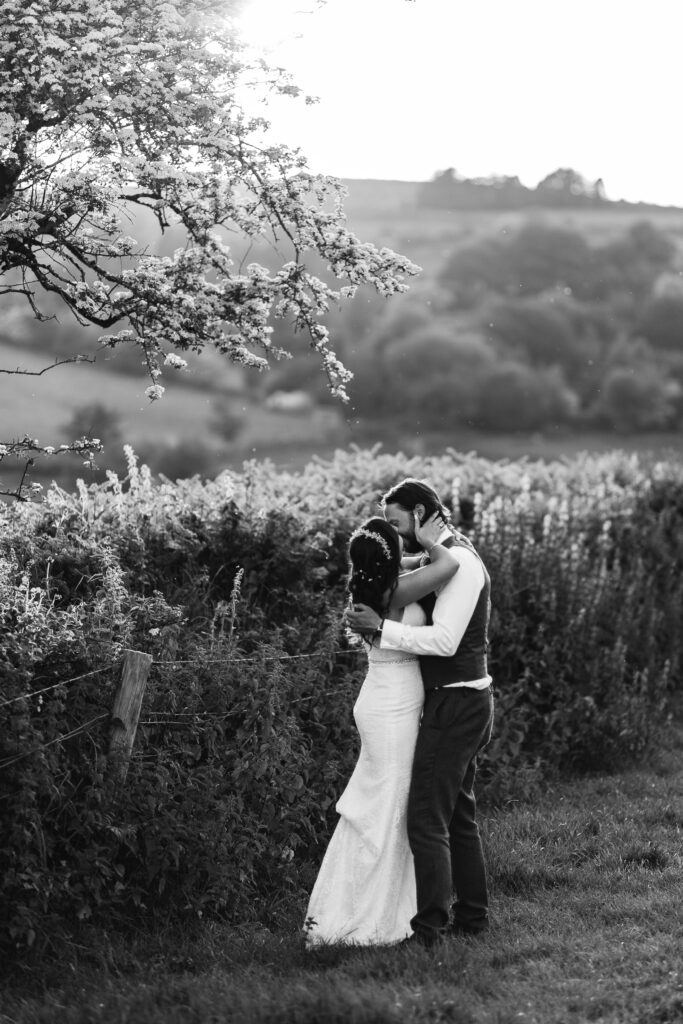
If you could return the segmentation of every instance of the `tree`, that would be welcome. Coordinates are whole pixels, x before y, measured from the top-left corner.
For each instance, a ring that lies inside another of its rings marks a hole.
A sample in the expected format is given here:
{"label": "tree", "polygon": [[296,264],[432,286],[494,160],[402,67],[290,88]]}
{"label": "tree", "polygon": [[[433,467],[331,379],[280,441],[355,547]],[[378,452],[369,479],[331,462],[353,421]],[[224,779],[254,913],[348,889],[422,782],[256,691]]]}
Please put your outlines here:
{"label": "tree", "polygon": [[460,248],[448,259],[440,275],[440,281],[445,289],[453,295],[455,305],[470,307],[478,303],[486,290],[515,297],[535,295],[564,286],[578,296],[591,295],[594,289],[593,274],[594,253],[586,240],[576,231],[544,223],[528,222],[503,240],[497,237],[483,238]]}
{"label": "tree", "polygon": [[643,308],[637,325],[639,333],[647,339],[656,350],[669,350],[683,353],[683,295],[665,294],[650,299]]}
{"label": "tree", "polygon": [[496,355],[486,339],[475,333],[464,331],[456,323],[436,320],[424,327],[414,329],[407,335],[380,349],[369,349],[363,355],[363,373],[359,375],[359,386],[354,393],[355,407],[359,413],[373,417],[385,417],[400,421],[409,417],[412,422],[429,428],[442,429],[473,420],[478,411],[480,381],[495,363]]}
{"label": "tree", "polygon": [[536,188],[537,195],[546,199],[551,198],[553,202],[557,202],[575,204],[583,200],[598,201],[604,201],[604,182],[599,178],[593,184],[572,168],[558,168],[539,182]]}
{"label": "tree", "polygon": [[[334,394],[344,400],[349,375],[334,353],[322,319],[329,307],[368,283],[385,296],[405,289],[405,278],[420,269],[392,251],[362,243],[346,228],[341,205],[342,187],[336,180],[311,175],[300,152],[269,142],[265,118],[248,114],[241,98],[299,93],[288,78],[247,55],[235,29],[237,0],[0,0],[0,297],[21,295],[38,318],[45,316],[41,298],[51,293],[82,323],[101,328],[105,346],[139,345],[151,381],[146,393],[152,401],[162,396],[162,367],[184,368],[182,353],[214,346],[230,360],[261,371],[284,353],[271,344],[271,320],[286,317],[297,330],[307,331]],[[172,225],[182,230],[183,244],[170,256],[155,256],[127,232],[144,215],[163,233]],[[255,241],[268,236],[278,252],[280,266],[273,271],[256,262],[238,264],[230,247],[233,234]],[[330,269],[331,281],[324,281],[307,268],[311,257]]]}
{"label": "tree", "polygon": [[662,430],[675,425],[679,415],[680,401],[683,390],[676,381],[668,378],[657,367],[645,366],[617,366],[609,371],[603,383],[602,393],[594,411],[597,416],[605,420],[616,429],[623,432],[642,430]]}
{"label": "tree", "polygon": [[69,422],[65,425],[65,429],[69,434],[83,437],[87,439],[102,438],[109,444],[122,442],[121,419],[117,411],[111,409],[101,402],[95,401],[82,405],[77,408]]}
{"label": "tree", "polygon": [[540,370],[512,361],[497,363],[481,382],[477,418],[478,425],[488,430],[533,430],[570,421],[577,411],[577,397],[567,385],[560,369],[556,367]]}
{"label": "tree", "polygon": [[675,266],[676,245],[666,234],[649,222],[637,222],[622,236],[606,243],[595,250],[595,280],[600,287],[596,293],[605,295],[620,292],[626,297],[631,299],[635,307],[649,297],[660,275]]}
{"label": "tree", "polygon": [[495,337],[500,338],[513,355],[525,357],[531,363],[538,366],[559,365],[572,371],[577,364],[578,355],[575,335],[569,318],[562,309],[547,301],[532,298],[503,301],[485,311],[484,323]]}

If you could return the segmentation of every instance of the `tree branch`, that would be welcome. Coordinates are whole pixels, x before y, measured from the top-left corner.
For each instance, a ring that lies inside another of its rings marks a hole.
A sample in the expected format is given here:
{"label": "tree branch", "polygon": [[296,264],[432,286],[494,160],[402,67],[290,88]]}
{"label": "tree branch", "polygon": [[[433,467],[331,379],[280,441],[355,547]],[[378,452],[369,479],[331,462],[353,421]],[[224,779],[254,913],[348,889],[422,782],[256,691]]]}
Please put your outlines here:
{"label": "tree branch", "polygon": [[0,368],[0,373],[11,375],[28,375],[39,376],[58,366],[71,363],[77,363],[84,362],[95,363],[97,357],[90,357],[83,354],[79,354],[74,356],[58,360],[39,371],[31,371],[19,368],[12,370]]}

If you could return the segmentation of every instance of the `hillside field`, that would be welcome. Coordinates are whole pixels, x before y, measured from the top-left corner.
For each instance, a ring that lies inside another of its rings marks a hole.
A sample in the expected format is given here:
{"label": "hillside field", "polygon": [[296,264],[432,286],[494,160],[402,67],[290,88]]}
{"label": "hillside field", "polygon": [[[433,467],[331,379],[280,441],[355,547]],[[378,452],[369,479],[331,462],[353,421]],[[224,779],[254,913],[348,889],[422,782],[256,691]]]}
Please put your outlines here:
{"label": "hillside field", "polygon": [[422,183],[394,181],[346,180],[348,195],[345,206],[350,227],[362,237],[393,248],[414,260],[429,274],[437,271],[456,245],[483,236],[515,231],[522,223],[537,222],[579,231],[593,245],[601,244],[622,234],[638,222],[647,221],[674,237],[683,251],[683,209],[656,207],[640,204],[599,208],[571,208],[567,207],[507,210],[445,210],[416,206],[416,197]]}
{"label": "hillside field", "polygon": [[[452,447],[464,451],[474,450],[489,458],[555,458],[582,450],[602,451],[611,447],[654,453],[681,452],[680,433],[623,434],[561,432],[551,427],[538,434],[485,433],[464,429],[427,433],[408,422],[401,426],[354,417],[352,383],[350,406],[326,406],[295,414],[267,409],[261,400],[271,374],[247,376],[216,353],[190,354],[189,372],[165,372],[162,382],[167,390],[162,400],[151,404],[143,392],[149,383],[142,368],[135,374],[135,359],[126,363],[127,373],[115,372],[115,355],[98,349],[93,334],[74,324],[21,320],[18,307],[8,310],[0,340],[0,368],[38,371],[53,362],[55,347],[64,344],[97,357],[96,363],[61,367],[39,376],[0,376],[0,441],[9,441],[27,434],[45,444],[58,445],[69,440],[68,423],[79,408],[97,402],[119,419],[120,435],[97,460],[100,468],[122,465],[121,445],[129,443],[154,466],[155,453],[187,450],[181,459],[174,458],[172,472],[183,476],[198,472],[210,475],[254,457],[272,459],[276,464],[299,468],[314,454],[329,456],[338,446],[381,444],[413,455]],[[565,208],[529,211],[437,210],[415,205],[420,182],[349,180],[346,207],[349,225],[361,238],[402,251],[425,269],[414,287],[429,286],[438,270],[456,247],[480,237],[506,234],[530,219],[578,230],[594,245],[621,235],[631,226],[645,219],[668,234],[683,249],[683,210],[633,205],[597,209]],[[44,481],[54,475],[64,485],[72,485],[82,466],[74,457],[67,471],[67,459],[48,465],[38,460],[33,476]],[[215,422],[224,413],[240,421],[233,437],[221,436]],[[361,292],[346,308],[363,316],[364,305],[373,297]],[[152,247],[161,252],[180,241],[165,238]],[[16,471],[5,463],[1,477],[7,481]],[[380,316],[384,306],[373,301],[371,316]],[[317,396],[323,398],[322,374]],[[268,258],[255,250],[252,258]],[[272,374],[285,364],[273,364]],[[200,454],[193,461],[192,448]]]}

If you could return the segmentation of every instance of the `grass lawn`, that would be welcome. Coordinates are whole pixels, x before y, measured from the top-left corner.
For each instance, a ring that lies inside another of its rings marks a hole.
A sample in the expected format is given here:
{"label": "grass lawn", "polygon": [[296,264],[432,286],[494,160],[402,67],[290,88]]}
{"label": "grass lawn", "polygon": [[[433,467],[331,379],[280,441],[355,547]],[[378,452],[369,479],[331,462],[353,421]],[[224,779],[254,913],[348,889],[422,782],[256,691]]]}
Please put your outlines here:
{"label": "grass lawn", "polygon": [[[131,376],[115,373],[107,366],[105,357],[99,352],[97,364],[62,365],[42,376],[22,376],[2,378],[0,410],[0,438],[5,441],[28,433],[44,444],[58,445],[72,439],[66,427],[75,410],[84,405],[99,402],[119,415],[123,438],[134,445],[146,442],[171,442],[199,435],[208,430],[212,412],[211,404],[218,396],[209,389],[183,386],[183,378],[167,373],[162,382],[168,389],[162,401],[150,402],[144,393],[150,382],[141,368],[139,375]],[[21,367],[35,372],[52,363],[54,358],[47,353],[0,344],[0,366],[7,368]],[[229,384],[231,377],[227,367],[224,380]]]}
{"label": "grass lawn", "polygon": [[208,923],[171,933],[122,935],[97,932],[63,947],[62,958],[6,985],[0,1012],[0,1024],[97,1024],[210,1024],[216,1022],[287,1024],[446,1022],[457,1024],[568,1024],[592,1021],[613,1024],[667,1024],[683,1020],[683,845],[683,726],[673,723],[662,745],[646,765],[614,775],[596,776],[550,786],[535,802],[481,812],[491,878],[493,928],[485,939],[451,939],[435,950],[404,948],[348,949],[332,947],[308,954],[296,933],[304,911],[304,898],[282,907],[277,929],[246,921],[240,924]]}

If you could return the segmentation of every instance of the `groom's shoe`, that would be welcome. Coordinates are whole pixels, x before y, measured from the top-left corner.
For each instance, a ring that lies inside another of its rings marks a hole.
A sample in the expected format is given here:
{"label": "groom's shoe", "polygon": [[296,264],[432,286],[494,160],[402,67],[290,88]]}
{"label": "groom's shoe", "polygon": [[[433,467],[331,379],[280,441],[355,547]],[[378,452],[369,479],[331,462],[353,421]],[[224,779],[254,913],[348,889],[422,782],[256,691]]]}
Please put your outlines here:
{"label": "groom's shoe", "polygon": [[468,925],[460,922],[454,921],[448,927],[446,934],[450,937],[482,938],[488,934],[489,926],[487,922],[476,925]]}
{"label": "groom's shoe", "polygon": [[400,942],[399,945],[403,947],[410,947],[415,948],[420,947],[430,949],[438,945],[443,941],[444,933],[437,933],[433,936],[420,932],[413,932],[413,934]]}

